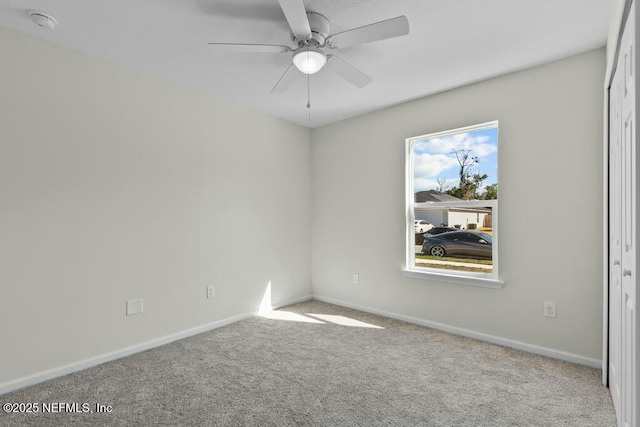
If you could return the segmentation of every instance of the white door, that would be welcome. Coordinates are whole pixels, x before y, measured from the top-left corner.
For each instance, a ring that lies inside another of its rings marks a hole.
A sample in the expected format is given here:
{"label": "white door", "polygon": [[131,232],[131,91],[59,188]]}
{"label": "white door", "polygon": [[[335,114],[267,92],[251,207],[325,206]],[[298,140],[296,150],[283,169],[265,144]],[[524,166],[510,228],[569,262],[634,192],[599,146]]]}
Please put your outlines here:
{"label": "white door", "polygon": [[621,266],[622,254],[621,238],[622,232],[622,213],[621,198],[622,194],[621,131],[621,116],[620,73],[618,69],[614,75],[612,86],[609,93],[610,98],[609,119],[609,267],[609,348],[608,365],[609,385],[618,420],[618,425],[621,425],[620,414],[621,387],[619,373],[619,368],[621,364],[621,319],[622,301],[621,278],[622,270]]}
{"label": "white door", "polygon": [[636,142],[636,58],[635,27],[638,20],[635,2],[633,2],[622,34],[616,69],[610,90],[609,193],[609,327],[609,382],[619,427],[640,427],[640,395],[639,391],[640,357],[638,333],[640,329],[636,308],[638,280],[637,257],[636,249],[638,234],[636,214],[638,183],[637,165],[639,153]]}
{"label": "white door", "polygon": [[637,215],[636,204],[637,179],[636,168],[637,160],[636,131],[636,87],[635,83],[636,65],[635,35],[636,13],[635,1],[631,7],[628,20],[623,33],[618,61],[621,82],[621,109],[622,189],[622,252],[621,304],[620,351],[619,381],[621,386],[620,401],[620,411],[621,425],[625,427],[638,427],[638,409],[640,396],[637,395],[637,368],[636,309],[636,292],[637,280],[636,255]]}

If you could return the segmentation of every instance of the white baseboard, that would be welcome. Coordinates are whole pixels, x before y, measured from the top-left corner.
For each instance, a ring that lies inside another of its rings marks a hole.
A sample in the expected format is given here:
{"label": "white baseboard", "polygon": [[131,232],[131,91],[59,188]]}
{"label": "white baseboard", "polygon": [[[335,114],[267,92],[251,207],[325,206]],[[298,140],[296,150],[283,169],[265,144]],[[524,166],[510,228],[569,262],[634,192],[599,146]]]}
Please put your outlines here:
{"label": "white baseboard", "polygon": [[[249,312],[230,317],[175,333],[138,344],[119,350],[51,369],[6,382],[0,384],[0,395],[12,392],[22,388],[76,372],[137,353],[167,344],[182,339],[228,325],[255,316],[256,312]],[[274,305],[274,309],[301,302],[307,301],[313,298],[310,294],[305,296]]]}
{"label": "white baseboard", "polygon": [[[109,353],[40,372],[0,384],[0,395],[79,371],[179,340],[228,325],[254,316],[256,312],[249,312],[230,317],[135,345]],[[377,309],[314,294],[279,303],[273,305],[273,310],[313,299],[395,319],[432,328],[459,335],[477,339],[508,347],[596,368],[601,368],[601,361],[569,353],[464,329],[422,319]]]}
{"label": "white baseboard", "polygon": [[314,294],[313,299],[320,301],[353,309],[399,320],[447,332],[458,335],[472,338],[500,345],[565,361],[600,369],[602,368],[602,361],[570,353],[499,337],[478,332],[431,321],[373,308]]}
{"label": "white baseboard", "polygon": [[291,300],[288,301],[275,304],[272,305],[272,309],[274,310],[291,305],[303,302],[309,301],[313,299],[313,295],[311,294],[307,294],[307,295]]}

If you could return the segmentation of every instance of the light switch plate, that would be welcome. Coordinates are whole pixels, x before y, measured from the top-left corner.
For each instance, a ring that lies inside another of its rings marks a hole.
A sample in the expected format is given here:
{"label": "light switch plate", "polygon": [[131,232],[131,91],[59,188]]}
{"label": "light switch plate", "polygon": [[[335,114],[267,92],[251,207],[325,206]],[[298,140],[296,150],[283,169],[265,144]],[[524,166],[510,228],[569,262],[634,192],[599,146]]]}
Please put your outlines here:
{"label": "light switch plate", "polygon": [[130,300],[126,302],[126,313],[129,317],[129,315],[141,314],[143,311],[143,299],[137,299],[135,300]]}

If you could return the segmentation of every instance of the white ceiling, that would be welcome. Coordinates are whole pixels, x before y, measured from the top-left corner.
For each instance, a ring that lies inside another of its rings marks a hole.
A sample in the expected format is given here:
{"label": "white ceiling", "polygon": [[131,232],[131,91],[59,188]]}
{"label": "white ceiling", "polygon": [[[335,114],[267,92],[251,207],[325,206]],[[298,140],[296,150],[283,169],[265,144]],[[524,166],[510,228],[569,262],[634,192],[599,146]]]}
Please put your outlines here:
{"label": "white ceiling", "polygon": [[[323,14],[330,19],[333,33],[406,14],[410,25],[410,35],[343,49],[335,53],[373,78],[370,85],[360,90],[325,69],[310,77],[311,122],[308,121],[306,76],[301,74],[299,79],[284,95],[269,92],[290,62],[290,54],[265,54],[221,53],[209,48],[207,42],[235,42],[291,45],[288,26],[277,0],[0,0],[0,27],[15,29],[70,48],[223,97],[305,126],[315,127],[448,89],[605,46],[612,0],[305,0],[306,10]],[[41,9],[56,17],[60,25],[50,32],[32,24],[26,13],[27,9]]]}

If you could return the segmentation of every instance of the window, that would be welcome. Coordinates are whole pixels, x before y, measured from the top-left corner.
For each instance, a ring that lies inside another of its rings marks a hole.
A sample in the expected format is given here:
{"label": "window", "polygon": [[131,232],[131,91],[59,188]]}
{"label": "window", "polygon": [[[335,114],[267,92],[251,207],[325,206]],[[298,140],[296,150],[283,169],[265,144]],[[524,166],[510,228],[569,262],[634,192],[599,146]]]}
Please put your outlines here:
{"label": "window", "polygon": [[501,288],[498,272],[498,121],[406,139],[407,157],[407,263],[406,272],[411,276],[436,278],[459,283]]}

